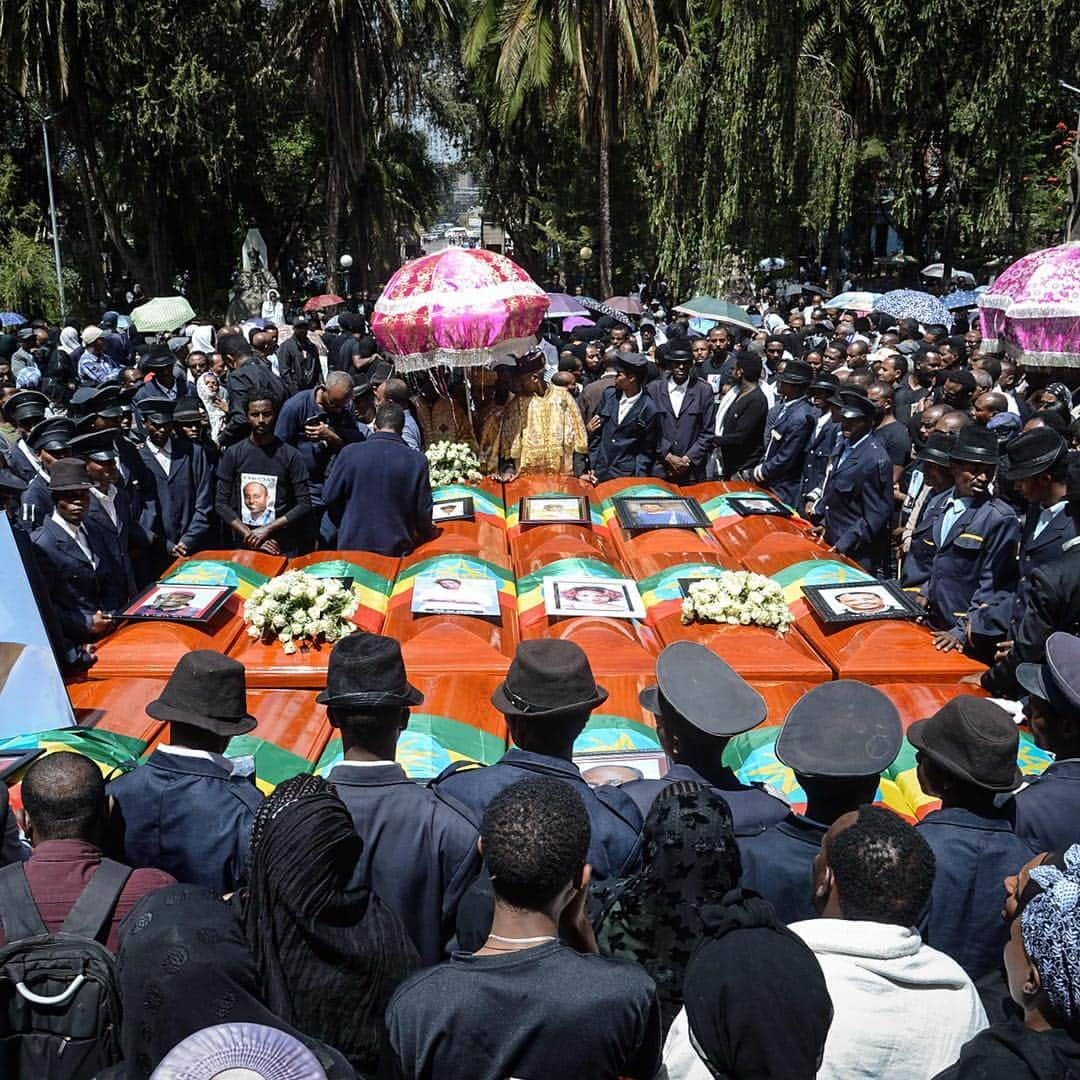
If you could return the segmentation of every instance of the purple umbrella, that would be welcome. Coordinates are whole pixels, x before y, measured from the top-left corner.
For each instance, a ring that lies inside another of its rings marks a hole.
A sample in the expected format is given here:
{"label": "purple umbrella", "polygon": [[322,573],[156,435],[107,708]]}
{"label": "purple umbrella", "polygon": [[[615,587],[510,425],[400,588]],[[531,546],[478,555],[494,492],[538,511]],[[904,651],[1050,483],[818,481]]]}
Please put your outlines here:
{"label": "purple umbrella", "polygon": [[547,292],[550,303],[546,317],[553,319],[587,315],[587,309],[573,297],[564,293]]}
{"label": "purple umbrella", "polygon": [[565,331],[570,331],[577,328],[587,326],[591,327],[596,325],[594,321],[588,318],[581,316],[572,316],[565,319],[562,328]]}

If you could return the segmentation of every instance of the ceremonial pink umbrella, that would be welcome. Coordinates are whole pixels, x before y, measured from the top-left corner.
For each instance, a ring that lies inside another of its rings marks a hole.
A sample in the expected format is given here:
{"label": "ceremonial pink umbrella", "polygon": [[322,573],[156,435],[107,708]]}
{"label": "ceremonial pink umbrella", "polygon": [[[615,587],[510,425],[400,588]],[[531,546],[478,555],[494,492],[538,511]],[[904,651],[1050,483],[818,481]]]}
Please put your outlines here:
{"label": "ceremonial pink umbrella", "polygon": [[562,325],[564,332],[568,332],[580,327],[591,327],[597,325],[593,320],[582,316],[574,316],[566,318]]}
{"label": "ceremonial pink umbrella", "polygon": [[1037,368],[1080,367],[1080,243],[1075,241],[1028,254],[1009,266],[979,297],[980,321],[983,338],[983,352],[1003,352],[1022,357],[1026,365]]}
{"label": "ceremonial pink umbrella", "polygon": [[549,306],[548,296],[520,267],[504,256],[484,250],[451,247],[406,263],[394,274],[376,303],[370,325],[382,352],[392,358],[399,371],[422,370],[440,366],[467,367],[493,363],[499,357],[524,352],[536,343],[535,334]]}

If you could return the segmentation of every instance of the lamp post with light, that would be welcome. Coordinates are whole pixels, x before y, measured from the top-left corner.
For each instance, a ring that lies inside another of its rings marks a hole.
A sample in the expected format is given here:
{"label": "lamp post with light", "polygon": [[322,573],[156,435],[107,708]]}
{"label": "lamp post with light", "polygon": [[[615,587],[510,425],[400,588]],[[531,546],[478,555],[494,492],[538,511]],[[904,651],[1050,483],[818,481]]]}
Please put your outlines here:
{"label": "lamp post with light", "polygon": [[340,267],[342,268],[344,277],[344,282],[343,286],[346,298],[347,300],[351,292],[350,279],[350,270],[353,264],[353,259],[351,255],[347,254],[342,254],[339,260]]}
{"label": "lamp post with light", "polygon": [[592,248],[586,245],[581,248],[579,252],[579,256],[581,261],[581,280],[582,292],[585,293],[586,275],[586,267],[592,257],[593,253]]}

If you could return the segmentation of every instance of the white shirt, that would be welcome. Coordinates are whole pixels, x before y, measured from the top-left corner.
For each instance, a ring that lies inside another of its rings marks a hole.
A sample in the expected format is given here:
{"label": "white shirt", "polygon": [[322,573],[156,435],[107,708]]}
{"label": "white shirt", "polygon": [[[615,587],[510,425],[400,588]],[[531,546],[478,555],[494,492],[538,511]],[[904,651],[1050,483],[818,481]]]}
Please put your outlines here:
{"label": "white shirt", "polygon": [[1066,542],[1062,546],[1062,552],[1068,551],[1080,544],[1080,535]]}
{"label": "white shirt", "polygon": [[115,485],[111,485],[108,493],[102,492],[99,488],[95,486],[91,488],[91,493],[103,506],[110,520],[114,526],[118,526],[118,515],[115,503],[117,489]]}
{"label": "white shirt", "polygon": [[48,474],[33,451],[29,447],[22,437],[17,441],[16,446],[38,474],[48,481]]}
{"label": "white shirt", "polygon": [[347,766],[361,768],[388,766],[392,766],[398,764],[397,762],[385,760],[353,760],[343,759],[335,763],[334,767]]}
{"label": "white shirt", "polygon": [[667,386],[672,409],[676,418],[680,415],[685,399],[686,392],[689,380],[684,381],[682,384],[678,384],[670,375],[667,379]]}
{"label": "white shirt", "polygon": [[94,569],[97,569],[98,561],[91,549],[86,531],[81,525],[76,527],[62,517],[55,509],[50,517],[67,535],[73,539]]}
{"label": "white shirt", "polygon": [[233,771],[233,761],[223,755],[214,752],[168,744],[160,744],[155,748],[164,753],[210,761],[222,768],[230,775]]}
{"label": "white shirt", "polygon": [[641,390],[631,398],[624,395],[620,396],[618,407],[617,421],[621,424],[632,407],[638,401],[641,396]]}
{"label": "white shirt", "polygon": [[166,476],[168,476],[171,468],[171,440],[167,441],[164,446],[160,447],[151,440],[147,439],[145,445],[148,449]]}

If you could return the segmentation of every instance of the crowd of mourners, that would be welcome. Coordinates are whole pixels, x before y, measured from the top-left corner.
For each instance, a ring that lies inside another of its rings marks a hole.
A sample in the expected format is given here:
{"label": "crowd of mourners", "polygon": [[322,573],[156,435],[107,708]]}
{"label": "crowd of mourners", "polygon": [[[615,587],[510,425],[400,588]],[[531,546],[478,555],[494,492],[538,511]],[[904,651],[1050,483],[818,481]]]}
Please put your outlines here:
{"label": "crowd of mourners", "polygon": [[[105,781],[97,765],[74,752],[43,756],[24,775],[21,818],[8,811],[0,874],[0,987],[12,982],[10,952],[33,934],[79,931],[105,949],[117,988],[115,1024],[73,1037],[37,997],[0,1002],[0,1048],[12,1076],[61,1039],[62,1076],[142,1077],[204,1059],[213,1028],[239,1068],[295,1055],[297,1077],[1064,1077],[1080,1074],[1080,480],[1070,388],[980,349],[978,330],[830,311],[815,305],[765,308],[760,332],[717,326],[703,334],[660,311],[629,325],[610,317],[563,335],[551,324],[537,349],[491,368],[400,374],[379,352],[362,311],[219,327],[196,324],[153,337],[122,330],[115,312],[88,326],[32,324],[0,339],[1,498],[61,666],[85,671],[131,597],[179,558],[228,547],[292,556],[320,547],[402,555],[436,533],[425,448],[446,440],[469,446],[487,476],[571,474],[592,483],[636,475],[685,485],[716,478],[759,484],[810,521],[826,546],[914,593],[939,650],[963,650],[990,665],[980,681],[999,700],[963,695],[909,728],[922,790],[942,804],[914,825],[874,802],[881,776],[902,748],[901,718],[884,693],[844,680],[806,693],[788,715],[775,749],[808,799],[800,814],[763,787],[743,784],[722,759],[729,740],[765,721],[763,699],[710,650],[683,642],[665,649],[641,705],[652,714],[670,767],[662,778],[590,785],[571,760],[575,740],[608,696],[579,647],[561,640],[524,642],[491,702],[505,717],[513,746],[495,766],[454,765],[428,785],[412,782],[393,759],[411,708],[421,704],[393,639],[358,632],[335,645],[321,702],[342,739],[343,760],[324,777],[297,775],[265,798],[228,743],[253,729],[242,666],[212,651],[186,654],[149,712],[169,734],[140,767]],[[1019,713],[1055,761],[1037,780],[1017,772]]]}

